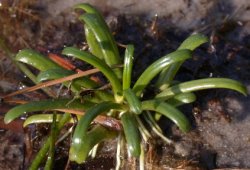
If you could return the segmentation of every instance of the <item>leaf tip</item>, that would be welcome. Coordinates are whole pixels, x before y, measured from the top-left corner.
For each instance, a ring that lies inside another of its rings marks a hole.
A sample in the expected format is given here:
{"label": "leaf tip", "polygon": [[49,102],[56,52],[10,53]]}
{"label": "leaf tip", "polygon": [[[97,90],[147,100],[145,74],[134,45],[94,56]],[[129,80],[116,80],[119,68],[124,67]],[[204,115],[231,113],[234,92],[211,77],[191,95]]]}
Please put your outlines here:
{"label": "leaf tip", "polygon": [[12,118],[11,120],[7,114],[4,118],[4,122],[5,124],[9,124],[12,120]]}

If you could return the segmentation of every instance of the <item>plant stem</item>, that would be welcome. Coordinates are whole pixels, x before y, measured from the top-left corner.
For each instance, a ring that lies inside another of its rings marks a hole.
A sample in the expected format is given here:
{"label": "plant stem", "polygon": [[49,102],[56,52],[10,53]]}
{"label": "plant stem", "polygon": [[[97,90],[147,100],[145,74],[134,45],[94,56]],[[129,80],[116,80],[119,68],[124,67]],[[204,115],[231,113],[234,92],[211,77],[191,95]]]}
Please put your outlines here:
{"label": "plant stem", "polygon": [[53,121],[51,127],[51,133],[50,148],[49,153],[46,164],[45,163],[45,168],[43,169],[48,170],[54,169],[53,168],[54,161],[55,149],[55,142],[57,137],[56,134],[56,128],[57,130],[56,123],[56,119],[57,115],[55,111],[53,114]]}
{"label": "plant stem", "polygon": [[[49,149],[51,143],[52,137],[53,136],[49,136],[43,145],[44,146],[40,149],[35,158],[32,162],[31,167],[30,165],[29,170],[36,170],[40,167],[39,166],[44,159]],[[66,113],[65,113],[57,125],[57,127],[54,133],[55,133],[55,136],[57,136],[62,128],[63,128],[65,124],[69,121],[71,117],[70,114]]]}
{"label": "plant stem", "polygon": [[143,142],[141,142],[140,145],[141,149],[141,153],[139,159],[139,168],[140,170],[144,170],[144,159],[145,161],[144,149]]}

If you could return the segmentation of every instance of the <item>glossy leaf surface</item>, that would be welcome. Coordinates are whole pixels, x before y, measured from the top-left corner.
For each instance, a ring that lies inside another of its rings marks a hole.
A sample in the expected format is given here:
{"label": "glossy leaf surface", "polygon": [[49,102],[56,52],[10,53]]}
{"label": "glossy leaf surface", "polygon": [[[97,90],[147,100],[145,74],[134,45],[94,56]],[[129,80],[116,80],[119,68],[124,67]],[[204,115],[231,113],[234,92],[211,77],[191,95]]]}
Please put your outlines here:
{"label": "glossy leaf surface", "polygon": [[181,105],[191,103],[195,101],[196,99],[196,97],[194,93],[190,93],[190,92],[188,93],[182,93],[178,94],[167,100],[167,104],[168,103],[171,105],[176,107]]}
{"label": "glossy leaf surface", "polygon": [[131,83],[132,71],[133,63],[134,47],[133,45],[127,45],[125,52],[124,62],[123,73],[123,90],[130,88]]}
{"label": "glossy leaf surface", "polygon": [[82,142],[80,150],[76,150],[71,147],[69,155],[69,159],[78,163],[79,164],[83,163],[86,159],[87,158],[90,151],[95,145],[99,143],[103,140],[105,140],[113,138],[117,136],[117,132],[109,130],[106,128],[100,125],[96,125],[95,127],[88,132],[87,133],[83,141],[80,142]]}
{"label": "glossy leaf surface", "polygon": [[77,58],[82,60],[92,65],[100,70],[107,78],[110,82],[114,91],[115,95],[120,94],[121,94],[121,88],[122,90],[121,84],[119,80],[115,74],[114,73],[112,69],[101,60],[98,58],[94,56],[89,53],[82,51],[79,50],[79,49],[71,47],[68,47],[63,50],[63,54]]}
{"label": "glossy leaf surface", "polygon": [[223,78],[206,78],[204,79],[194,80],[187,82],[181,83],[177,85],[170,87],[166,89],[157,95],[156,97],[162,99],[168,98],[172,96],[176,95],[180,93],[185,93],[190,92],[207,89],[220,88],[224,88],[234,90],[239,92],[245,95],[247,94],[247,90],[245,86],[239,82],[231,79]]}
{"label": "glossy leaf surface", "polygon": [[59,99],[55,100],[53,99],[51,100],[37,101],[31,102],[21,105],[19,105],[13,108],[7,112],[4,118],[4,121],[5,123],[9,123],[20,116],[26,113],[31,112],[48,110],[59,109],[80,109],[85,110],[94,105],[93,104],[93,103],[85,101],[82,102],[79,100],[65,99]]}
{"label": "glossy leaf surface", "polygon": [[84,27],[86,40],[89,47],[90,52],[97,57],[101,59],[104,59],[104,57],[101,49],[98,42],[97,42],[96,38],[94,34],[86,24]]}
{"label": "glossy leaf surface", "polygon": [[142,112],[141,107],[141,103],[137,96],[135,94],[132,89],[129,88],[125,90],[124,89],[123,93],[126,100],[127,101],[130,108],[130,111],[134,113],[139,114]]}
{"label": "glossy leaf surface", "polygon": [[191,57],[191,51],[189,50],[178,50],[163,57],[159,59],[149,66],[142,74],[136,82],[133,88],[133,89],[138,97],[139,97],[143,90],[155,76],[163,70],[163,69],[176,62],[183,61]]}
{"label": "glossy leaf surface", "polygon": [[92,20],[91,17],[89,19],[86,15],[82,15],[78,18],[83,21],[87,24],[87,28],[96,36],[96,40],[99,44],[101,48],[104,58],[108,65],[120,64],[120,58],[117,46],[116,45],[114,38],[109,29],[108,26],[99,11],[89,4],[85,3],[83,3],[75,6],[76,9],[81,9],[87,12],[87,14],[91,14],[89,16],[93,16]]}
{"label": "glossy leaf surface", "polygon": [[41,71],[43,71],[54,68],[60,68],[60,66],[48,58],[33,50],[29,49],[23,49],[25,50],[21,50],[16,56],[15,60],[21,62],[28,64],[32,66]]}
{"label": "glossy leaf surface", "polygon": [[70,75],[75,74],[75,72],[61,68],[53,68],[51,69],[50,69],[40,72],[37,77],[37,81],[40,81],[38,82],[49,80],[61,78],[65,76],[69,76]]}
{"label": "glossy leaf surface", "polygon": [[[110,66],[114,65],[119,64],[121,63],[118,51],[118,49],[114,41],[113,37],[108,29],[104,28],[107,26],[103,26],[102,22],[100,22],[100,19],[95,14],[91,14],[87,13],[85,14],[80,16],[79,19],[85,22],[90,29],[93,33],[94,34],[96,39],[100,46],[104,57],[105,62]],[[121,78],[121,69],[119,68],[114,69],[114,70],[119,78]]]}
{"label": "glossy leaf surface", "polygon": [[[183,63],[183,61],[179,62],[178,62],[171,65],[168,69],[164,69],[161,73],[157,82],[157,86],[160,87],[164,84],[165,87],[168,87],[171,83],[172,79],[173,80],[179,69]],[[178,50],[187,49],[192,51],[201,45],[207,42],[208,42],[208,38],[205,36],[201,34],[196,34],[189,36],[180,46],[178,49]]]}
{"label": "glossy leaf surface", "polygon": [[[53,121],[53,114],[35,114],[37,115],[33,115],[29,116],[25,121],[24,120],[23,127],[25,127],[31,124],[44,123],[52,123]],[[58,114],[57,113],[56,121],[58,122],[62,117],[62,115]]]}
{"label": "glossy leaf surface", "polygon": [[128,149],[131,154],[136,157],[139,157],[141,152],[140,145],[141,140],[140,135],[138,128],[137,122],[136,121],[134,115],[128,112],[125,112],[121,117],[121,119],[124,131]]}
{"label": "glossy leaf surface", "polygon": [[79,162],[83,162],[86,158],[86,153],[83,149],[85,146],[87,141],[89,140],[87,136],[87,131],[91,122],[100,114],[111,110],[112,109],[121,109],[120,105],[115,103],[108,102],[104,102],[94,106],[87,111],[84,116],[82,116],[77,125],[74,132],[70,149],[70,160],[76,161]]}
{"label": "glossy leaf surface", "polygon": [[192,51],[201,45],[209,41],[209,39],[205,36],[201,34],[197,33],[198,34],[194,34],[190,36],[185,40],[182,43],[179,47],[178,50],[183,49],[188,49]]}
{"label": "glossy leaf surface", "polygon": [[190,130],[191,126],[188,119],[187,120],[186,116],[177,109],[174,107],[164,102],[161,102],[157,100],[148,100],[150,101],[146,101],[142,102],[142,109],[145,110],[149,110],[154,111],[160,113],[168,118],[174,122],[183,132],[187,132]]}

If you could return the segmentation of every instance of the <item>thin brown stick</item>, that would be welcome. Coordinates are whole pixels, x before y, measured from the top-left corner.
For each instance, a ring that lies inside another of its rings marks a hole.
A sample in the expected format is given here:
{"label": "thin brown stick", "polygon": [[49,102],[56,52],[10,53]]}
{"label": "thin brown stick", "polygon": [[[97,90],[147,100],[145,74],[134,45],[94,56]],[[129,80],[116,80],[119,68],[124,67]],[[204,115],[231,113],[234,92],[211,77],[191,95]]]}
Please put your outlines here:
{"label": "thin brown stick", "polygon": [[64,82],[73,80],[74,79],[85,76],[93,74],[99,72],[99,70],[95,68],[95,69],[88,70],[83,72],[78,72],[80,73],[75,74],[65,77],[54,80],[49,81],[42,83],[40,83],[34,86],[22,89],[9,94],[3,97],[4,98],[12,97],[13,96],[24,93],[29,92],[30,92],[43,88],[47,87]]}
{"label": "thin brown stick", "polygon": [[[53,53],[49,53],[48,56],[49,58],[64,68],[68,70],[75,70],[76,68],[76,66],[75,66],[69,61],[63,58],[58,55]],[[78,69],[75,71],[79,72],[83,72],[82,70]]]}
{"label": "thin brown stick", "polygon": [[4,103],[13,104],[24,104],[28,102],[29,101],[16,99],[6,98],[8,99],[4,99]]}

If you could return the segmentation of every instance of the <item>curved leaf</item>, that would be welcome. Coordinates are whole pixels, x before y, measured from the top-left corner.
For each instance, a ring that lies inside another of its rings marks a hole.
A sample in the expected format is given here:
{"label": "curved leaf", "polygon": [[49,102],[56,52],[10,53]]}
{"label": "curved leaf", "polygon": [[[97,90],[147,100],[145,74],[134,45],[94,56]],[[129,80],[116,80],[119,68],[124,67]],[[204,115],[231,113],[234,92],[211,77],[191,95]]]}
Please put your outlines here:
{"label": "curved leaf", "polygon": [[125,135],[126,141],[127,141],[128,149],[131,154],[136,157],[139,157],[141,152],[140,145],[140,141],[141,141],[137,123],[135,119],[134,115],[128,112],[125,112],[121,117],[121,119]]}
{"label": "curved leaf", "polygon": [[71,47],[68,47],[64,49],[62,53],[69,56],[75,57],[84,61],[92,65],[100,70],[107,78],[110,82],[111,84],[115,95],[121,94],[121,90],[122,90],[121,84],[119,80],[115,74],[114,73],[112,69],[101,60],[98,58],[86,52],[82,51],[79,50],[79,49]]}
{"label": "curved leaf", "polygon": [[21,50],[16,56],[15,60],[21,62],[28,64],[32,66],[41,71],[43,71],[54,68],[60,68],[60,66],[48,58],[33,50],[29,49],[23,49],[25,50]]}
{"label": "curved leaf", "polygon": [[79,164],[83,163],[86,159],[87,158],[90,151],[94,146],[102,141],[102,140],[109,139],[113,138],[117,136],[117,132],[116,131],[112,131],[100,125],[97,125],[87,133],[83,141],[82,140],[81,150],[78,150],[72,149],[72,145],[71,147],[69,155],[69,159],[78,163]]}
{"label": "curved leaf", "polygon": [[129,88],[125,90],[124,89],[123,93],[129,105],[131,112],[138,114],[140,114],[142,112],[141,107],[141,103],[137,96],[135,94],[132,89]]}
{"label": "curved leaf", "polygon": [[142,102],[142,109],[145,110],[149,110],[154,111],[160,113],[168,118],[174,122],[183,132],[187,132],[190,130],[191,126],[187,118],[179,110],[172,106],[166,103],[158,101],[159,100],[148,100],[150,101],[146,101]]}
{"label": "curved leaf", "polygon": [[159,59],[149,66],[142,74],[136,82],[133,88],[133,89],[137,96],[140,96],[143,90],[154,77],[165,68],[172,64],[176,62],[183,61],[191,57],[191,51],[189,50],[178,50],[163,57]]}
{"label": "curved leaf", "polygon": [[[168,87],[171,83],[171,82],[174,78],[179,69],[183,63],[183,61],[172,64],[168,69],[165,69],[162,71],[156,84],[159,88],[160,87],[163,85],[166,87]],[[205,43],[208,42],[208,38],[205,36],[201,34],[196,34],[189,36],[180,46],[178,49],[179,50],[183,49],[187,49],[192,51],[196,48]]]}
{"label": "curved leaf", "polygon": [[40,72],[37,77],[37,81],[40,82],[48,80],[56,79],[61,78],[65,76],[68,76],[76,73],[73,71],[67,70],[63,68],[53,68],[51,69],[50,69],[43,71]]}
{"label": "curved leaf", "polygon": [[187,82],[181,83],[177,85],[170,87],[166,89],[157,95],[156,98],[165,99],[180,93],[185,93],[190,92],[207,89],[220,88],[224,88],[234,90],[239,92],[243,94],[243,95],[247,95],[247,90],[245,86],[239,82],[231,79],[223,78],[203,78],[205,79],[194,80]]}
{"label": "curved leaf", "polygon": [[101,59],[105,59],[104,58],[100,45],[99,47],[99,44],[96,39],[94,34],[86,24],[84,27],[86,40],[89,47],[90,52],[97,57]]}
{"label": "curved leaf", "polygon": [[[105,62],[110,66],[114,65],[119,64],[121,63],[119,54],[118,49],[116,45],[113,37],[108,29],[105,29],[108,27],[103,25],[105,22],[100,22],[100,19],[94,14],[87,13],[85,14],[80,16],[79,18],[82,22],[83,20],[91,30],[95,36],[96,39],[99,44],[100,48],[101,46],[102,53],[104,57]],[[114,70],[119,78],[121,78],[121,69],[119,68],[115,69]]]}
{"label": "curved leaf", "polygon": [[87,130],[91,122],[100,114],[111,110],[112,109],[121,109],[121,106],[118,104],[110,102],[102,102],[104,103],[97,104],[92,107],[88,110],[87,111],[84,116],[80,119],[76,127],[75,132],[72,139],[73,143],[75,141],[73,140],[79,141],[79,136],[84,136],[87,132]]}
{"label": "curved leaf", "polygon": [[94,106],[87,111],[84,116],[82,116],[77,125],[74,132],[70,149],[70,156],[69,154],[70,159],[78,162],[82,162],[84,161],[86,157],[85,156],[86,154],[82,148],[84,148],[85,142],[90,139],[87,139],[87,131],[91,122],[100,114],[104,112],[106,112],[112,109],[121,109],[121,107],[119,104],[108,102],[104,102]]}
{"label": "curved leaf", "polygon": [[[16,60],[30,65],[41,71],[42,71],[38,76],[36,82],[37,82],[50,79],[61,78],[61,77],[70,75],[70,73],[74,73],[73,71],[69,71],[63,68],[48,58],[35,51],[28,49],[26,49],[19,52],[16,57]],[[72,90],[75,92],[79,92],[81,89],[81,87],[90,88],[96,87],[98,85],[92,81],[88,78],[87,77],[83,77],[80,79],[75,80],[72,84]],[[68,86],[68,83],[62,83],[66,86]],[[81,84],[80,86],[78,85]]]}
{"label": "curved leaf", "polygon": [[[44,123],[52,123],[53,121],[53,114],[35,114],[37,115],[33,115],[29,116],[25,121],[24,120],[23,127],[25,127],[31,124]],[[62,115],[58,114],[57,113],[56,121],[58,122],[62,117]]]}
{"label": "curved leaf", "polygon": [[99,19],[99,22],[102,22],[102,26],[105,27],[106,30],[109,30],[108,26],[105,21],[103,17],[100,12],[91,5],[87,3],[82,3],[75,5],[75,7],[73,8],[77,9],[81,9],[88,13],[96,15]]}
{"label": "curved leaf", "polygon": [[185,40],[182,43],[178,48],[178,50],[183,49],[188,49],[193,51],[195,49],[201,45],[209,41],[209,39],[205,36],[201,34],[197,33],[198,34],[194,34],[190,36]]}
{"label": "curved leaf", "polygon": [[[166,102],[172,106],[175,107],[182,106],[180,105],[191,103],[195,101],[196,99],[196,97],[194,93],[182,93],[175,95],[168,99],[167,100]],[[155,115],[155,119],[158,120],[161,118],[161,114],[157,113]]]}
{"label": "curved leaf", "polygon": [[5,114],[4,121],[5,123],[9,123],[20,116],[26,113],[31,112],[48,110],[59,109],[80,109],[85,110],[93,106],[93,103],[86,101],[82,102],[79,100],[65,99],[54,99],[50,100],[38,101],[31,102],[21,105],[19,105],[15,107],[10,110]]}
{"label": "curved leaf", "polygon": [[194,93],[190,93],[190,92],[188,93],[182,93],[178,94],[167,100],[167,103],[175,107],[185,104],[191,103],[195,101],[196,99],[196,97]]}
{"label": "curved leaf", "polygon": [[[38,81],[42,81],[50,79],[62,78],[61,77],[70,75],[74,73],[73,71],[70,71],[63,68],[48,58],[35,51],[28,49],[26,49],[19,52],[16,57],[16,60],[30,65],[41,71],[43,71],[38,75],[37,79]],[[75,91],[79,91],[81,88],[82,87],[89,88],[93,88],[98,86],[98,84],[86,77],[82,77],[81,79],[74,80],[73,87]]]}
{"label": "curved leaf", "polygon": [[123,90],[130,88],[131,80],[132,72],[133,62],[134,46],[132,45],[127,45],[125,53],[124,61],[123,76]]}

